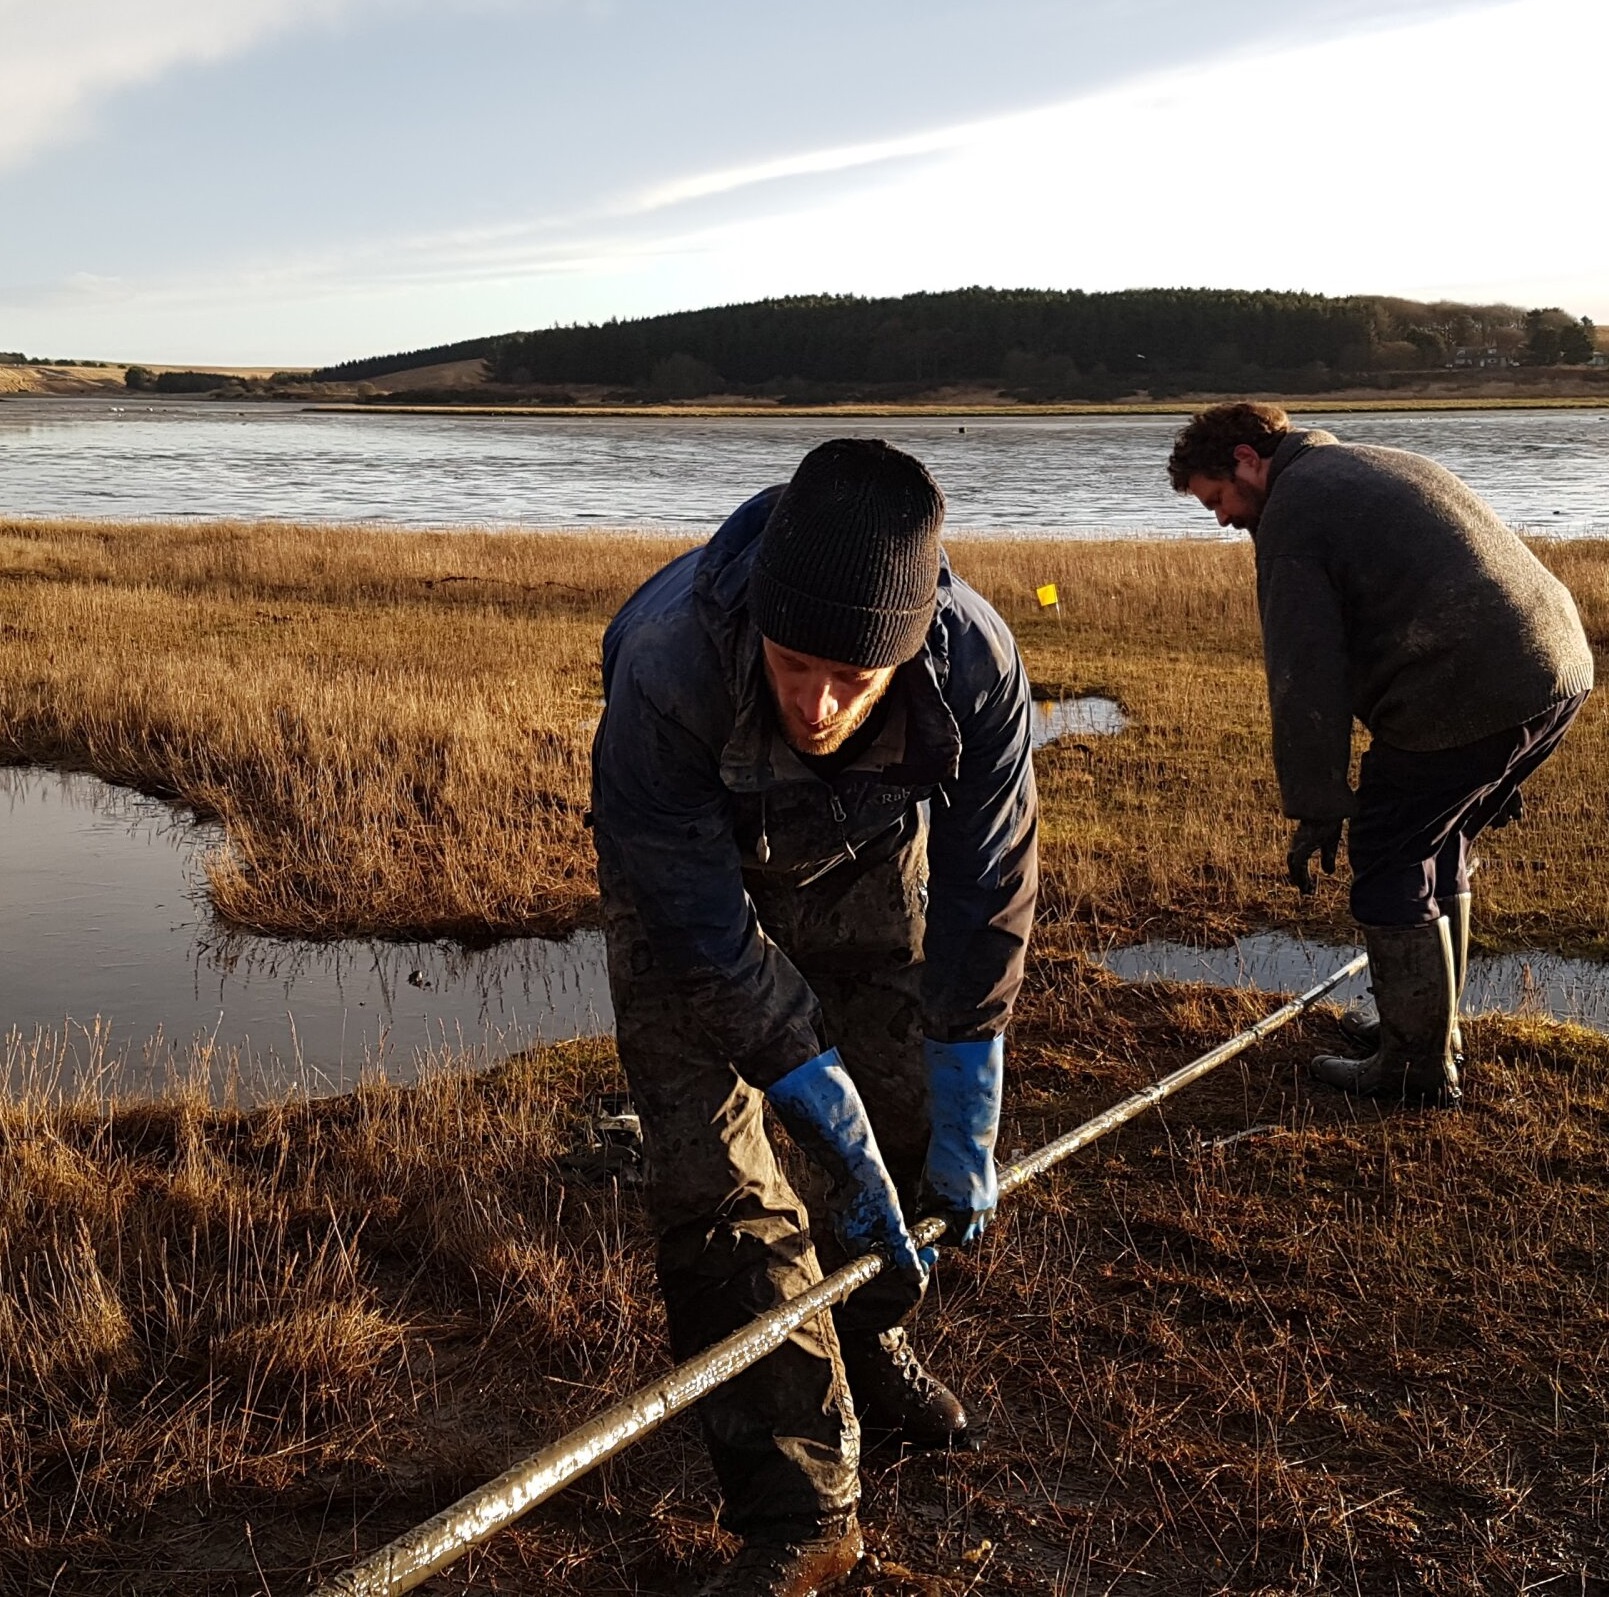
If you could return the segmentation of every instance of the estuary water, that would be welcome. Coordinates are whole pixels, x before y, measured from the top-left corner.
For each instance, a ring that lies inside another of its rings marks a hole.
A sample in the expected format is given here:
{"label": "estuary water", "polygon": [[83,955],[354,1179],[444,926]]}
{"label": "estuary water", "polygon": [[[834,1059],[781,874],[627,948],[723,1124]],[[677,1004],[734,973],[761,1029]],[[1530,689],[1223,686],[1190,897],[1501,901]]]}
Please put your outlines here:
{"label": "estuary water", "polygon": [[161,1093],[174,1060],[205,1059],[209,1088],[248,1100],[295,1090],[319,1093],[350,1087],[366,1066],[408,1080],[433,1049],[472,1049],[491,1059],[524,1045],[607,1032],[613,1024],[600,934],[583,932],[565,941],[511,940],[481,951],[443,943],[352,941],[324,944],[232,934],[213,919],[204,898],[203,855],[223,842],[219,827],[195,823],[187,812],[82,774],[0,768],[0,1096],[34,1082],[58,1091]]}
{"label": "estuary water", "polygon": [[[0,515],[129,519],[216,518],[378,523],[403,527],[643,528],[693,532],[710,530],[747,496],[785,477],[813,444],[842,433],[883,436],[924,458],[946,491],[953,532],[1026,536],[1222,536],[1210,515],[1169,489],[1163,466],[1179,416],[895,418],[425,416],[321,413],[294,406],[193,401],[140,402],[21,399],[0,400]],[[1391,445],[1429,454],[1463,476],[1517,528],[1556,535],[1609,534],[1609,410],[1328,414],[1320,408],[1297,413],[1299,424],[1325,426],[1346,440]]]}
{"label": "estuary water", "polygon": [[[471,1049],[490,1059],[523,1046],[609,1032],[613,1023],[602,934],[587,929],[561,941],[514,938],[480,950],[442,942],[343,941],[324,943],[246,935],[221,926],[207,910],[204,856],[225,843],[222,831],[179,808],[80,773],[0,767],[0,1045],[0,1094],[19,1091],[46,1059],[56,1090],[161,1092],[173,1062],[205,1057],[209,1088],[248,1099],[293,1089],[324,1093],[350,1086],[363,1069],[380,1065],[395,1079],[408,1079],[433,1049]],[[1032,732],[1036,748],[1070,736],[1113,735],[1125,725],[1121,709],[1110,699],[1091,697],[1036,704]]]}

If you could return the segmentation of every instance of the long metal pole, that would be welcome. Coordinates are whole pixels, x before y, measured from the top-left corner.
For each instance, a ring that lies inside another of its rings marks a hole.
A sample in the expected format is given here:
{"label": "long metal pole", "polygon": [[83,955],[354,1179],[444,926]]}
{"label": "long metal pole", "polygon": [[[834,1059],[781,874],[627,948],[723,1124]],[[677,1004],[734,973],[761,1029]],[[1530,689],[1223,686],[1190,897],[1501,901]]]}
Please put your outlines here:
{"label": "long metal pole", "polygon": [[[885,1265],[880,1254],[868,1254],[854,1260],[809,1289],[601,1412],[595,1418],[501,1474],[319,1588],[313,1597],[398,1597],[453,1563],[457,1558],[772,1351],[799,1327],[875,1277]],[[1007,1195],[1069,1156],[1193,1082],[1294,1019],[1341,982],[1366,967],[1367,957],[1360,954],[1314,987],[1238,1035],[999,1172],[1000,1194]],[[929,1217],[912,1229],[919,1247],[935,1244],[944,1233],[944,1222]]]}

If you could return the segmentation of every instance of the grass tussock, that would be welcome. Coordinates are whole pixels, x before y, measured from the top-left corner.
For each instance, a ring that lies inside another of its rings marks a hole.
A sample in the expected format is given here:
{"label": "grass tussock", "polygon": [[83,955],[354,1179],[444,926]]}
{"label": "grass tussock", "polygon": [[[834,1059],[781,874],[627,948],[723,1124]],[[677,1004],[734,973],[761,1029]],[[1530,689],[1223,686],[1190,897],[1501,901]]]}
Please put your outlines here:
{"label": "grass tussock", "polygon": [[[1467,1114],[1378,1113],[1299,1086],[1292,1065],[1331,1031],[1322,1019],[1292,1029],[1017,1197],[977,1252],[946,1257],[918,1339],[989,1424],[989,1450],[974,1457],[869,1458],[865,1512],[876,1557],[850,1589],[878,1593],[1600,1592],[1608,1549],[1609,1297],[1603,1269],[1609,1222],[1609,1040],[1536,1022],[1481,1020],[1471,1028],[1478,1071]],[[0,1593],[292,1593],[419,1520],[665,1365],[645,1224],[631,1193],[577,1181],[561,1162],[584,1091],[616,1084],[609,1046],[588,1043],[519,1058],[481,1074],[445,1057],[411,1089],[373,1080],[344,1098],[222,1111],[195,1097],[139,1106],[25,1097],[0,1108]],[[531,1516],[445,1580],[441,1589],[657,1594],[685,1591],[724,1552],[694,1425],[683,1418]],[[1037,962],[1018,1038],[1004,1146],[1028,1149],[1247,1022],[1259,1006],[1243,995],[1122,986],[1079,962]]]}
{"label": "grass tussock", "polygon": [[[0,758],[88,768],[222,818],[229,843],[208,864],[214,906],[240,927],[273,933],[491,936],[565,930],[591,904],[591,848],[584,829],[586,753],[599,693],[598,645],[604,623],[638,582],[685,544],[644,537],[402,532],[284,527],[0,523]],[[1038,758],[1045,827],[1042,934],[1063,948],[1152,935],[1220,936],[1264,923],[1325,934],[1345,929],[1344,896],[1333,883],[1302,905],[1282,880],[1284,826],[1271,770],[1249,547],[1246,543],[971,541],[954,544],[954,562],[1011,620],[1040,691],[1112,693],[1132,720],[1121,736],[1062,742]],[[1600,796],[1609,784],[1609,708],[1592,701],[1564,750],[1532,783],[1532,819],[1488,841],[1478,934],[1485,943],[1603,949],[1609,858],[1594,845]],[[1609,642],[1609,544],[1585,542],[1538,546],[1576,595],[1596,647]],[[1032,589],[1058,582],[1062,616],[1040,612]]]}
{"label": "grass tussock", "polygon": [[[131,1527],[153,1526],[182,1566],[195,1552],[194,1513],[221,1516],[236,1546],[207,1579],[245,1579],[253,1572],[240,1515],[280,1528],[323,1517],[346,1476],[414,1505],[505,1463],[518,1438],[498,1389],[511,1380],[549,1423],[568,1424],[601,1385],[633,1383],[660,1348],[645,1314],[649,1252],[617,1193],[564,1192],[556,1167],[586,1075],[610,1068],[597,1049],[577,1046],[472,1075],[473,1059],[439,1063],[409,1090],[375,1079],[340,1099],[284,1103],[243,1113],[210,1108],[199,1093],[133,1106],[31,1095],[0,1102],[0,1574],[0,1592],[21,1592],[70,1569],[69,1590],[105,1590],[151,1566],[127,1544]],[[354,1532],[345,1526],[321,1555],[335,1558]],[[317,1561],[317,1540],[292,1556]]]}

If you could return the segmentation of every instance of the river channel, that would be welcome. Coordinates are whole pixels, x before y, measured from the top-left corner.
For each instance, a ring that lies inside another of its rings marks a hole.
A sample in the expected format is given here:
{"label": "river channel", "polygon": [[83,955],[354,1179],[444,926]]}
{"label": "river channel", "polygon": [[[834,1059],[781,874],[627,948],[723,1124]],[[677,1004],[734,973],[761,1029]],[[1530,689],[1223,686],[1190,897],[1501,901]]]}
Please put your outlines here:
{"label": "river channel", "polygon": [[[79,773],[0,767],[0,1035],[4,1040],[0,1090],[159,1095],[180,1075],[200,1074],[212,1095],[246,1102],[291,1091],[319,1094],[349,1088],[366,1068],[408,1081],[433,1054],[492,1060],[522,1046],[609,1032],[613,1022],[601,934],[584,930],[563,941],[516,939],[475,951],[451,943],[354,941],[324,944],[248,936],[222,928],[206,906],[203,867],[206,851],[223,845],[221,831],[174,807]],[[1303,990],[1355,952],[1260,932],[1221,950],[1155,943],[1107,951],[1102,963],[1124,979],[1194,981],[1274,992]],[[1609,1030],[1609,966],[1534,953],[1472,959],[1466,1008],[1531,1011]],[[1090,698],[1038,705],[1033,720],[1034,743],[1116,734],[1126,723],[1112,700]],[[1336,995],[1342,1001],[1364,989],[1359,977]]]}
{"label": "river channel", "polygon": [[[0,400],[0,516],[267,519],[425,527],[641,528],[707,532],[748,495],[785,477],[814,443],[845,432],[882,435],[923,457],[948,495],[948,527],[959,533],[1028,536],[1220,536],[1215,523],[1193,500],[1173,494],[1162,469],[1179,416],[891,418],[421,416],[319,413],[288,405],[196,401],[136,402],[30,399]],[[1327,427],[1345,439],[1426,452],[1463,476],[1517,528],[1556,535],[1609,534],[1609,412],[1603,410],[1298,414],[1300,424]]]}
{"label": "river channel", "polygon": [[[516,939],[475,951],[451,943],[359,941],[319,943],[248,936],[221,927],[205,905],[204,858],[225,842],[221,830],[167,804],[80,774],[0,766],[0,1033],[13,1035],[0,1089],[15,1091],[43,1069],[55,1090],[85,1086],[135,1093],[162,1092],[173,1069],[201,1057],[212,1091],[249,1098],[291,1090],[337,1091],[370,1066],[407,1080],[431,1052],[472,1050],[489,1059],[523,1046],[609,1032],[613,1023],[601,934],[584,930],[563,941]],[[1126,722],[1112,700],[1092,696],[1035,704],[1031,735],[1037,748],[1065,737],[1116,734]]]}

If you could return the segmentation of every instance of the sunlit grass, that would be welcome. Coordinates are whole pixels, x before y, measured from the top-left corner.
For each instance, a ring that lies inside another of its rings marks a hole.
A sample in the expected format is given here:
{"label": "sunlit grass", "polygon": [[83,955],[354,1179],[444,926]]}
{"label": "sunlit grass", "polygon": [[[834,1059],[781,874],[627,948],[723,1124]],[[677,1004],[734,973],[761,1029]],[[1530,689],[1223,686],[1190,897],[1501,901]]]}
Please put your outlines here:
{"label": "sunlit grass", "polygon": [[[1019,1197],[977,1253],[946,1261],[919,1340],[990,1425],[980,1456],[868,1461],[866,1515],[881,1564],[861,1591],[1086,1593],[1594,1591],[1606,1561],[1608,1040],[1533,1020],[1471,1021],[1469,1111],[1387,1114],[1307,1091],[1293,1067],[1332,1032],[1322,1020],[1291,1029]],[[632,1192],[581,1182],[565,1164],[588,1094],[621,1085],[608,1042],[575,1043],[502,1063],[443,1051],[408,1088],[374,1075],[344,1097],[229,1109],[208,1096],[235,1068],[203,1051],[173,1059],[166,1101],[109,1101],[116,1061],[85,1069],[73,1094],[50,1039],[10,1039],[0,1106],[0,1594],[290,1592],[411,1525],[665,1366],[648,1227]],[[244,926],[316,935],[405,930],[480,935],[570,926],[592,902],[584,767],[602,626],[627,593],[678,546],[662,540],[269,528],[0,524],[0,757],[96,770],[222,817],[229,843],[209,868],[216,905]],[[1263,1001],[1187,988],[1125,988],[1068,951],[1155,932],[1208,934],[1268,923],[1335,931],[1345,924],[1336,883],[1305,908],[1283,882],[1248,550],[1243,544],[961,542],[953,557],[1011,620],[1040,689],[1114,694],[1131,725],[1044,751],[1045,910],[1013,1046],[1004,1148],[1027,1150],[1246,1024]],[[469,1569],[485,1590],[656,1594],[681,1589],[719,1555],[710,1480],[692,1421],[679,1421],[499,1539]],[[1481,930],[1500,941],[1602,946],[1607,865],[1595,847],[1609,742],[1596,704],[1532,791],[1532,819],[1485,845]],[[1609,636],[1609,547],[1542,546],[1577,595],[1596,645]],[[1058,583],[1062,617],[1040,612],[1032,588]]]}
{"label": "sunlit grass", "polygon": [[[228,843],[208,864],[215,908],[244,928],[287,934],[495,935],[566,930],[588,914],[593,892],[585,814],[588,739],[597,712],[601,629],[632,588],[686,542],[620,535],[559,536],[269,527],[0,524],[0,758],[78,767],[183,801],[224,821]],[[1036,686],[1046,693],[1100,691],[1118,698],[1131,719],[1121,736],[1064,741],[1038,756],[1045,833],[1042,936],[1059,945],[1133,940],[1150,932],[1212,937],[1269,924],[1333,934],[1346,926],[1343,896],[1333,883],[1304,906],[1282,880],[1284,831],[1272,774],[1249,545],[1211,541],[1044,542],[957,539],[951,555],[1014,625]],[[1609,712],[1595,699],[1558,757],[1532,782],[1530,819],[1485,843],[1478,936],[1489,945],[1604,948],[1609,854],[1596,846],[1601,795],[1609,788]],[[1609,639],[1609,545],[1595,541],[1537,546],[1576,594],[1596,646]],[[1060,586],[1061,617],[1040,611],[1032,590],[1048,580]]]}

